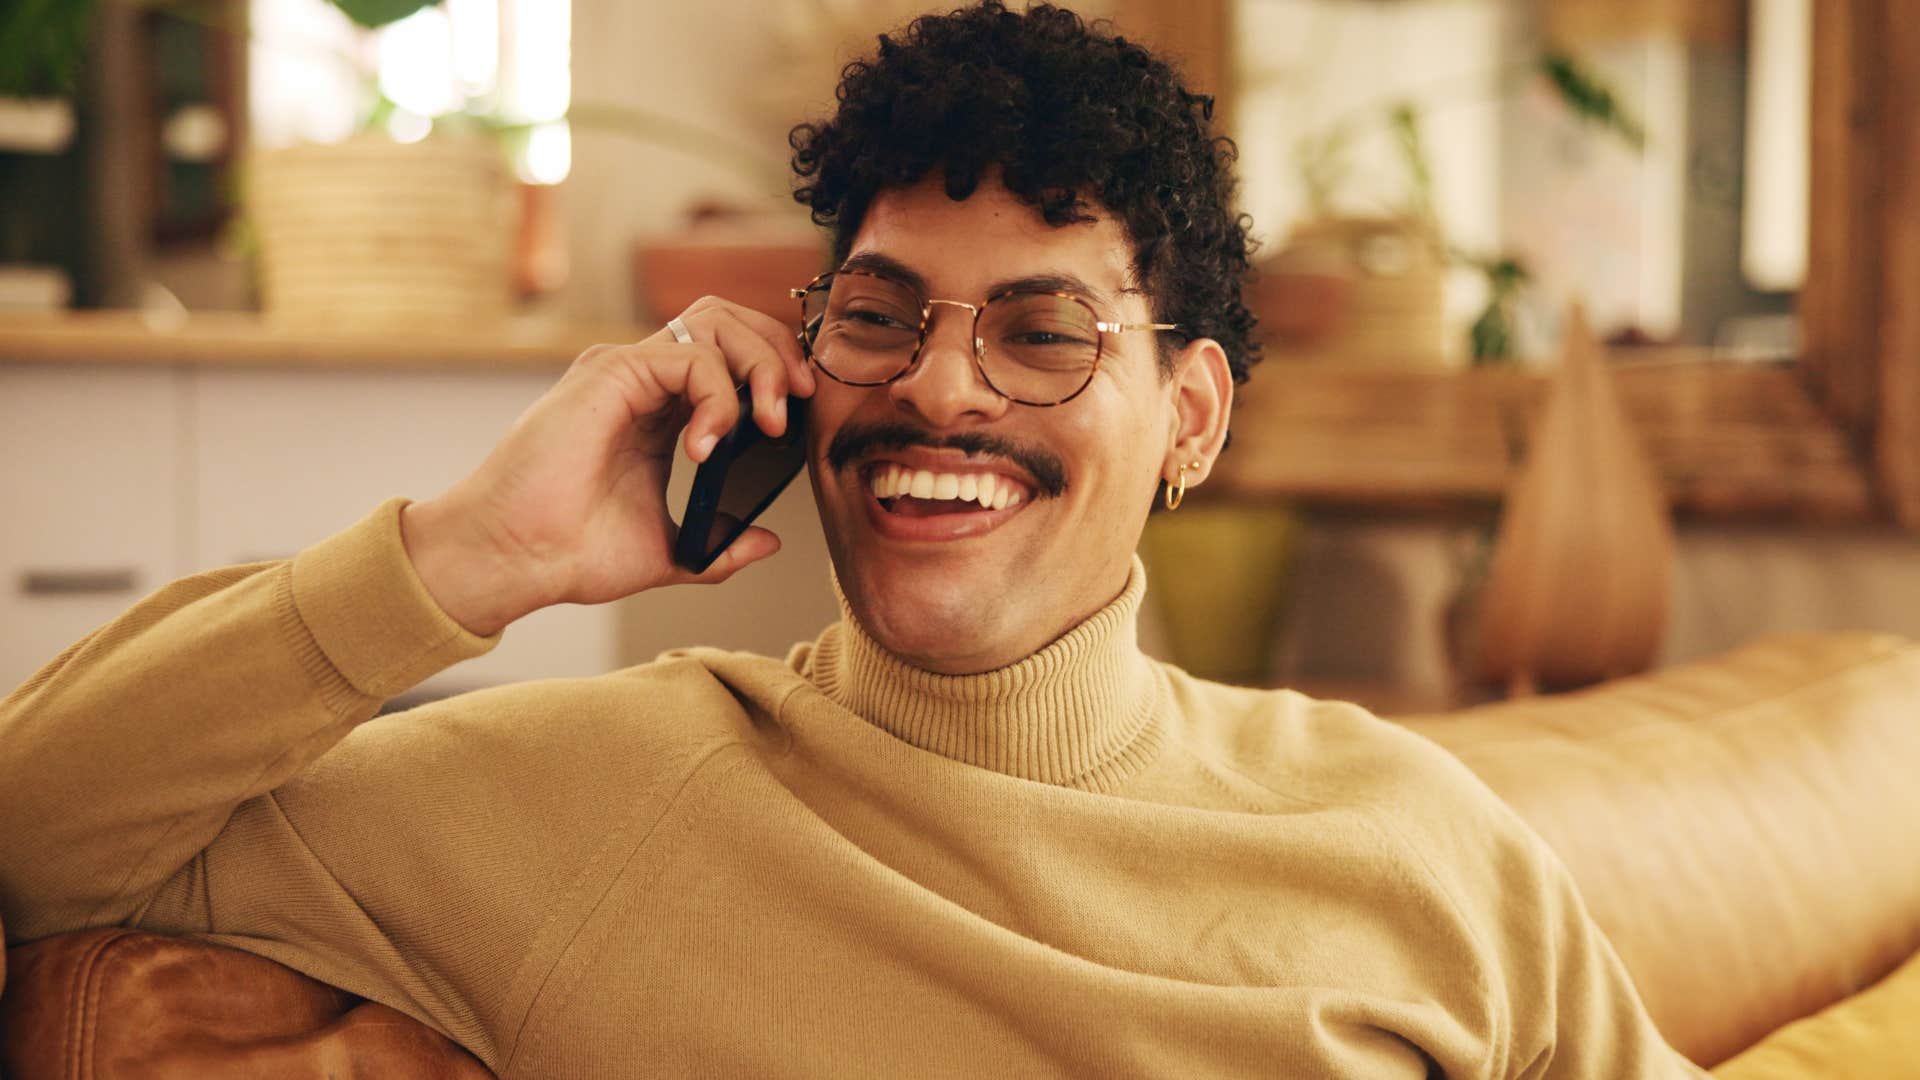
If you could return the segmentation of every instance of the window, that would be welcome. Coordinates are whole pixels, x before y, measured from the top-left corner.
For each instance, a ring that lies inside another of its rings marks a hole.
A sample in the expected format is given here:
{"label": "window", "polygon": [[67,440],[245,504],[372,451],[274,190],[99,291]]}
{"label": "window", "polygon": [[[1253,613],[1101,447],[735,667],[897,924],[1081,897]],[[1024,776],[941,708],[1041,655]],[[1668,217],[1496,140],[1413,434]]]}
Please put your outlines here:
{"label": "window", "polygon": [[325,0],[251,0],[252,41],[249,104],[255,144],[270,147],[309,141],[335,142],[374,122],[400,141],[424,139],[436,122],[462,113],[514,125],[513,151],[516,169],[524,181],[551,184],[564,179],[570,168],[570,138],[565,116],[570,100],[570,4],[564,0],[447,0],[373,32],[363,31]]}

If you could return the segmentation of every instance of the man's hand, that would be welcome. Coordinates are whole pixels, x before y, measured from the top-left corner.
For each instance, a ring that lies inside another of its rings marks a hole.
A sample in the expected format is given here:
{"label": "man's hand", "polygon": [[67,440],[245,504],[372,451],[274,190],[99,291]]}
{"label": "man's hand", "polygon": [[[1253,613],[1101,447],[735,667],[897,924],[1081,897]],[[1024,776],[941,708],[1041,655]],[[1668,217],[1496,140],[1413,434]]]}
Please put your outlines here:
{"label": "man's hand", "polygon": [[683,433],[688,456],[700,463],[738,419],[737,385],[751,384],[756,423],[771,436],[784,433],[786,395],[812,396],[816,381],[791,330],[773,317],[707,296],[679,316],[695,343],[678,343],[666,329],[635,345],[597,345],[581,353],[558,382],[519,417],[480,467],[445,493],[404,510],[401,525],[407,550],[428,590],[447,613],[476,634],[489,636],[527,613],[555,603],[601,604],[658,586],[690,582],[715,583],[779,549],[778,537],[763,528],[749,528],[704,574],[692,575],[671,562],[677,530],[664,501],[676,435]]}

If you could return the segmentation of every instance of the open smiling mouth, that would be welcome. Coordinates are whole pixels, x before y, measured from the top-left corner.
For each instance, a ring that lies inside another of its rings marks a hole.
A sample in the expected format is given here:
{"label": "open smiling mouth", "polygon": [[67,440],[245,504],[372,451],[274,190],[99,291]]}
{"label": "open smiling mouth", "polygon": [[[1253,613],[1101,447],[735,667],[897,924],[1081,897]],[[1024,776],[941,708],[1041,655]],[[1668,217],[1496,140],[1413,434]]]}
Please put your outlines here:
{"label": "open smiling mouth", "polygon": [[905,538],[950,539],[989,531],[1032,500],[1031,488],[1003,474],[986,472],[945,472],[911,468],[882,461],[863,470],[862,477],[882,531]]}

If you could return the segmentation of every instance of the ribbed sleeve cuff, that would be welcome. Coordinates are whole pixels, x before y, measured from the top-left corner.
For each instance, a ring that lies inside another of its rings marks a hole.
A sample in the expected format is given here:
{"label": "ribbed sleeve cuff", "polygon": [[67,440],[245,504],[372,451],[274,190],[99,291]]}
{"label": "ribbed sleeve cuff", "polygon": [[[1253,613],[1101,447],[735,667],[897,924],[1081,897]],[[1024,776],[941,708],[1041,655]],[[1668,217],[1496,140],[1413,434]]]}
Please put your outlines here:
{"label": "ribbed sleeve cuff", "polygon": [[397,497],[386,502],[360,522],[296,555],[292,567],[292,598],[299,617],[326,660],[355,691],[383,700],[401,693],[452,664],[491,651],[500,635],[482,638],[465,629],[440,608],[417,575],[404,547],[399,515],[410,500]]}

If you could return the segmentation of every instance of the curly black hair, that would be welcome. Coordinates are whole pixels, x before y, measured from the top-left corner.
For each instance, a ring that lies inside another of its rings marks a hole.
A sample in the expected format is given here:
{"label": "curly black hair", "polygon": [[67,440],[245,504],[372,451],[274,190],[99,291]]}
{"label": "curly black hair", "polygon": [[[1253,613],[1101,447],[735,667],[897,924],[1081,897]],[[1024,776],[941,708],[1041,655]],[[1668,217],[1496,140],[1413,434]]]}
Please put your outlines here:
{"label": "curly black hair", "polygon": [[[1090,27],[1073,12],[1041,3],[1022,15],[989,0],[945,15],[920,16],[897,35],[880,35],[877,56],[847,65],[837,90],[837,113],[823,122],[799,124],[790,132],[797,201],[809,207],[816,223],[833,229],[835,261],[843,260],[874,197],[885,190],[909,186],[938,168],[951,198],[965,200],[994,169],[1005,187],[1056,227],[1090,220],[1089,200],[1119,220],[1133,245],[1133,274],[1152,299],[1155,319],[1220,342],[1238,384],[1259,359],[1254,317],[1242,301],[1242,283],[1250,268],[1249,218],[1232,210],[1236,150],[1230,139],[1211,134],[1212,98],[1187,91],[1172,65],[1100,24]],[[1173,354],[1162,347],[1163,367]]]}

